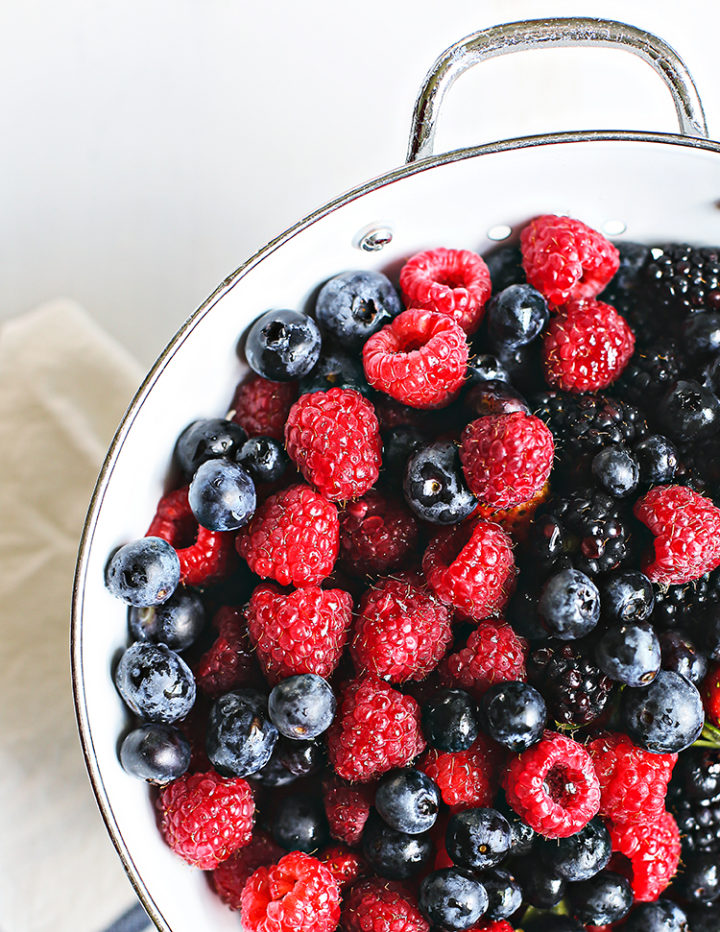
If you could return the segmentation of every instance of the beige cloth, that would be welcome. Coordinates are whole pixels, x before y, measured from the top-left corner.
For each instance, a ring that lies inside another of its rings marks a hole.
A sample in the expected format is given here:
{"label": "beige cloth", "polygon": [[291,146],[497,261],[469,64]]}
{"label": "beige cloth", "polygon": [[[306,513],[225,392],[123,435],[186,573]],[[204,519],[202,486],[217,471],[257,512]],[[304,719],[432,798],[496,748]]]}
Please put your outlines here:
{"label": "beige cloth", "polygon": [[72,703],[69,657],[69,623],[72,583],[79,537],[95,480],[113,433],[142,376],[139,366],[74,304],[60,299],[0,326],[0,931],[10,932],[98,932],[137,902],[99,815],[83,763]]}

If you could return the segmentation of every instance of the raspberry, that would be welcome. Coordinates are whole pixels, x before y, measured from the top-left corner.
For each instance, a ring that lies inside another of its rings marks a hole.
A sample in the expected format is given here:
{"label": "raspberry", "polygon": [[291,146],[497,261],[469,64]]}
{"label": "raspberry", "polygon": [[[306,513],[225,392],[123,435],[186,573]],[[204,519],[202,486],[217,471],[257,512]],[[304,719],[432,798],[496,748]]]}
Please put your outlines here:
{"label": "raspberry", "polygon": [[238,534],[236,546],[241,556],[245,558],[252,571],[263,578],[271,578],[283,585],[307,586],[316,585],[332,572],[339,546],[339,524],[336,506],[308,486],[301,484],[295,484],[269,497],[257,510],[247,526]]}
{"label": "raspberry", "polygon": [[246,932],[335,932],[340,916],[340,895],[338,887],[328,867],[312,856],[299,851],[293,851],[281,858],[275,866],[261,867],[248,879],[242,894],[241,926]]}
{"label": "raspberry", "polygon": [[587,745],[600,784],[601,796],[600,814],[616,821],[628,822],[633,821],[644,822],[654,819],[664,811],[667,789],[678,754],[657,754],[646,751],[634,745],[627,735],[619,733],[609,733],[596,738]]}
{"label": "raspberry", "polygon": [[291,406],[297,397],[298,391],[296,382],[273,382],[251,373],[247,378],[237,385],[232,403],[233,420],[244,428],[249,437],[266,436],[282,441],[285,422]]}
{"label": "raspberry", "polygon": [[450,403],[465,379],[469,349],[461,326],[445,315],[421,309],[408,309],[367,340],[363,348],[363,361],[366,377],[370,385],[408,406],[422,409],[442,407]]}
{"label": "raspberry", "polygon": [[358,672],[369,672],[392,683],[401,683],[407,680],[422,680],[441,660],[452,638],[451,615],[447,608],[435,600],[427,589],[415,584],[411,577],[384,579],[364,594],[355,626],[351,649],[352,657]]}
{"label": "raspberry", "polygon": [[572,299],[592,298],[599,294],[610,281],[619,267],[619,253],[615,246],[599,233],[580,221],[565,216],[543,215],[533,220],[521,233],[521,245],[524,268],[528,283],[541,292],[551,305],[561,305]]}
{"label": "raspberry", "polygon": [[717,727],[720,727],[720,663],[716,663],[711,665],[701,687],[701,693],[708,721]]}
{"label": "raspberry", "polygon": [[405,766],[425,748],[420,726],[420,710],[417,702],[410,696],[404,696],[376,677],[365,675],[351,681],[342,692],[336,716],[328,732],[328,750],[330,760],[337,774],[345,780],[366,782],[396,767]]}
{"label": "raspberry", "polygon": [[485,305],[491,293],[491,284],[489,271],[485,262],[479,255],[467,250],[439,248],[416,254],[405,264],[400,273],[400,284],[406,307],[419,308],[438,312],[447,315],[457,322],[468,335],[474,333],[479,327],[484,315]]}
{"label": "raspberry", "polygon": [[511,540],[497,524],[479,520],[442,530],[432,539],[423,556],[422,567],[430,586],[439,599],[454,606],[471,618],[479,620],[502,611],[512,592],[516,572]]}
{"label": "raspberry", "polygon": [[355,883],[345,898],[341,919],[342,932],[429,932],[430,926],[408,894],[400,885],[378,877]]}
{"label": "raspberry", "polygon": [[213,618],[213,624],[218,631],[218,636],[208,651],[200,658],[194,671],[197,685],[205,694],[214,699],[225,693],[243,686],[254,685],[257,677],[252,648],[248,636],[246,621],[240,608],[221,607]]}
{"label": "raspberry", "polygon": [[339,562],[346,571],[356,576],[385,574],[392,570],[403,568],[412,561],[415,553],[418,535],[417,522],[404,504],[387,498],[377,491],[373,490],[354,502],[350,502],[340,516],[340,545]]}
{"label": "raspberry", "polygon": [[225,778],[213,771],[196,774],[185,774],[160,790],[157,803],[161,816],[161,830],[169,846],[190,864],[204,870],[212,870],[239,848],[247,844],[251,839],[254,813],[254,800],[248,783],[243,778]]}
{"label": "raspberry", "polygon": [[539,743],[513,758],[504,777],[504,787],[508,802],[515,812],[536,831],[548,838],[563,838],[575,834],[598,813],[601,795],[599,781],[589,754],[582,745],[568,737],[547,731]]}
{"label": "raspberry", "polygon": [[502,750],[481,733],[468,750],[457,752],[441,752],[433,748],[428,749],[418,763],[418,767],[438,785],[444,804],[461,809],[472,807],[486,807],[491,806],[498,787],[498,776],[503,755]]}
{"label": "raspberry", "polygon": [[463,688],[477,697],[481,696],[495,683],[507,681],[527,681],[526,666],[527,643],[517,635],[511,626],[503,622],[483,621],[471,633],[464,648],[448,656],[440,666],[441,677],[449,686]]}
{"label": "raspberry", "polygon": [[643,564],[643,571],[654,582],[664,585],[677,585],[695,580],[720,565],[720,511],[711,500],[686,487],[670,485],[654,487],[642,498],[636,502],[633,511],[636,517],[646,525],[654,536],[654,552],[646,554]]}
{"label": "raspberry", "polygon": [[563,307],[550,321],[543,338],[543,360],[545,379],[549,385],[573,393],[604,389],[610,385],[622,374],[634,351],[635,339],[633,332],[621,316],[609,305],[592,300],[573,302]]}
{"label": "raspberry", "polygon": [[339,843],[325,848],[320,855],[320,859],[329,869],[342,893],[361,876],[367,873],[368,867],[362,855]]}
{"label": "raspberry", "polygon": [[258,867],[270,865],[278,860],[283,855],[283,849],[264,831],[257,829],[253,834],[251,841],[244,847],[236,851],[213,871],[212,880],[215,890],[223,902],[232,910],[240,910],[242,891],[247,880]]}
{"label": "raspberry", "polygon": [[324,779],[322,786],[323,800],[329,826],[330,836],[351,846],[359,844],[374,798],[374,787],[363,785],[350,786],[331,775]]}
{"label": "raspberry", "polygon": [[209,530],[199,525],[195,519],[188,501],[188,486],[166,494],[159,502],[155,515],[145,536],[157,536],[169,542],[176,550],[180,563],[182,583],[192,586],[202,586],[211,584],[229,576],[236,567],[235,532],[218,532]]}
{"label": "raspberry", "polygon": [[273,684],[289,676],[302,673],[313,673],[328,678],[338,664],[348,637],[352,618],[352,597],[341,589],[323,590],[317,587],[309,587],[286,593],[271,584],[261,584],[253,591],[247,606],[248,631],[263,670],[269,682]]}
{"label": "raspberry", "polygon": [[379,475],[382,446],[377,419],[372,404],[357,391],[335,387],[328,390],[302,395],[290,410],[285,427],[285,439],[287,452],[307,481],[313,485],[328,499],[332,501],[357,498],[373,486]]}
{"label": "raspberry", "polygon": [[677,871],[681,854],[680,834],[674,818],[669,812],[662,812],[649,823],[625,822],[611,822],[608,827],[610,833],[613,851],[621,854],[630,860],[632,871],[631,882],[636,901],[645,902],[656,900],[667,887]]}
{"label": "raspberry", "polygon": [[500,509],[508,508],[530,500],[544,487],[552,469],[554,453],[553,434],[540,418],[519,412],[481,417],[469,423],[463,430],[459,452],[464,475],[471,490],[481,503]]}
{"label": "raspberry", "polygon": [[470,927],[466,932],[514,932],[513,927],[505,920],[497,920],[495,921],[491,921]]}
{"label": "raspberry", "polygon": [[483,504],[479,504],[473,515],[499,525],[517,541],[522,543],[526,541],[535,515],[539,507],[548,500],[550,493],[550,485],[549,480],[530,500],[507,509],[495,509]]}

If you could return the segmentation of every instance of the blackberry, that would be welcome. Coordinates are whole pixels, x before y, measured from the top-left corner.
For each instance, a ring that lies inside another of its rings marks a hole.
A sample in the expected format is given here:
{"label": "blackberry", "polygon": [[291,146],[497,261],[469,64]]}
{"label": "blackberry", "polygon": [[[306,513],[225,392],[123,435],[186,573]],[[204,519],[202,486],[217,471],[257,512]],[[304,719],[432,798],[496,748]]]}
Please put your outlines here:
{"label": "blackberry", "polygon": [[604,710],[614,684],[587,656],[583,649],[577,645],[563,644],[551,640],[531,653],[528,660],[528,676],[530,683],[541,689],[548,708],[548,717],[555,720],[559,725],[584,726],[596,719]]}
{"label": "blackberry", "polygon": [[720,602],[720,570],[713,571],[690,583],[665,587],[655,584],[655,602],[650,622],[661,631],[679,627],[692,627],[692,619],[708,605]]}
{"label": "blackberry", "polygon": [[691,749],[680,757],[674,771],[668,794],[668,806],[675,815],[680,830],[683,855],[687,857],[705,853],[720,854],[720,749]]}
{"label": "blackberry", "polygon": [[715,437],[704,442],[681,444],[678,451],[679,455],[678,471],[673,481],[685,485],[700,493],[713,498],[720,484],[720,437]]}
{"label": "blackberry", "polygon": [[670,385],[684,372],[685,360],[676,341],[668,338],[652,342],[645,346],[638,346],[624,371],[614,386],[615,393],[637,405],[647,406],[654,403],[666,392]]}
{"label": "blackberry", "polygon": [[680,321],[688,315],[704,311],[720,310],[720,250],[714,246],[697,248],[687,244],[665,244],[653,251],[655,258],[647,266],[643,275],[643,282],[656,308],[668,318]]}

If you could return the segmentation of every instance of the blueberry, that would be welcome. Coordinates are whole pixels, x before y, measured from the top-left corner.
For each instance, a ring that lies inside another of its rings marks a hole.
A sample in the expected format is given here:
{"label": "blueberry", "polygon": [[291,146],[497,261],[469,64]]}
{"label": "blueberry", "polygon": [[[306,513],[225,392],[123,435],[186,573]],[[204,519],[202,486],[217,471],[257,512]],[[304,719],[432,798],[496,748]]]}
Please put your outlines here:
{"label": "blueberry", "polygon": [[247,432],[238,424],[228,419],[214,418],[197,420],[188,425],[179,436],[175,448],[175,455],[177,462],[186,478],[192,477],[199,466],[207,460],[234,456],[247,439]]}
{"label": "blueberry", "polygon": [[511,844],[509,853],[509,857],[521,857],[530,853],[537,836],[536,832],[514,812],[506,802],[498,801],[495,806],[507,820],[511,831]]}
{"label": "blueberry", "polygon": [[393,880],[406,879],[420,872],[432,858],[434,851],[434,845],[428,833],[413,835],[397,831],[389,826],[375,813],[371,813],[364,827],[362,841],[364,855],[375,872],[381,876]]}
{"label": "blueberry", "polygon": [[[697,928],[695,924],[689,926],[685,912],[675,903],[666,899],[661,899],[654,902],[638,904],[623,926],[625,932],[691,932]],[[713,929],[719,928],[713,925]]]}
{"label": "blueberry", "polygon": [[268,703],[269,715],[280,734],[292,739],[301,740],[310,740],[323,733],[331,725],[336,709],[336,700],[331,688],[323,678],[315,674],[301,674],[289,677],[278,684],[271,691]]}
{"label": "blueberry", "polygon": [[107,565],[105,576],[105,583],[108,590],[112,595],[134,606],[149,606],[161,604],[169,599],[179,584],[180,578],[180,563],[175,549],[166,541],[156,537],[145,537],[120,547],[114,554]]}
{"label": "blueberry", "polygon": [[350,350],[358,350],[370,336],[382,328],[401,312],[402,304],[390,280],[382,273],[371,271],[351,271],[336,276],[324,284],[318,295],[315,307],[315,317],[322,331]]}
{"label": "blueberry", "polygon": [[661,670],[649,686],[641,688],[627,688],[622,691],[620,711],[625,728],[632,739],[643,748],[656,753],[672,753],[679,752],[690,746],[701,734],[704,722],[703,705],[697,689],[691,682],[675,672]]}
{"label": "blueberry", "polygon": [[652,683],[661,667],[661,651],[659,641],[651,625],[645,621],[634,625],[625,624],[609,628],[602,636],[596,646],[595,657],[599,667],[607,676],[616,681],[632,687],[642,687]]}
{"label": "blueberry", "polygon": [[543,697],[534,687],[522,682],[501,682],[493,685],[482,697],[482,710],[487,734],[492,738],[512,751],[518,753],[527,749],[540,740],[547,720],[547,712]]}
{"label": "blueberry", "polygon": [[567,894],[572,914],[584,924],[601,925],[613,923],[623,918],[629,911],[633,903],[633,894],[630,882],[620,875],[611,871],[604,870],[587,880],[572,884],[568,887]]}
{"label": "blueberry", "polygon": [[600,609],[600,596],[597,588],[590,578],[580,571],[572,569],[565,569],[550,577],[543,586],[538,603],[538,613],[547,630],[556,637],[563,640],[575,639],[585,635],[595,628],[599,619]]}
{"label": "blueberry", "polygon": [[423,733],[429,744],[440,751],[453,752],[467,750],[477,738],[479,733],[477,704],[471,694],[459,689],[445,689],[434,693],[421,709],[421,720]]}
{"label": "blueberry", "polygon": [[482,875],[481,880],[488,897],[488,907],[486,913],[486,919],[494,921],[504,919],[510,916],[519,909],[523,901],[523,895],[521,887],[512,874],[505,870],[499,869],[494,869]]}
{"label": "blueberry", "polygon": [[594,819],[572,836],[552,841],[544,841],[539,850],[542,860],[547,862],[555,872],[569,882],[575,882],[589,879],[607,866],[612,852],[610,834],[601,820]]}
{"label": "blueberry", "polygon": [[189,766],[191,757],[191,747],[184,735],[175,728],[166,724],[149,723],[133,730],[124,738],[120,750],[120,762],[127,773],[157,785],[163,785],[176,779],[186,772]]}
{"label": "blueberry", "polygon": [[405,498],[412,511],[423,520],[438,524],[455,524],[467,517],[476,508],[477,502],[465,483],[457,447],[450,441],[435,441],[416,452],[408,459],[403,486]]}
{"label": "blueberry", "polygon": [[139,641],[133,644],[122,654],[115,673],[115,684],[121,696],[130,709],[140,718],[159,723],[169,724],[184,718],[192,708],[196,697],[196,685],[192,672],[184,660],[166,646]]}
{"label": "blueberry", "polygon": [[659,402],[656,411],[658,423],[676,441],[687,441],[705,438],[715,433],[720,427],[720,401],[714,393],[694,380],[675,380]]}
{"label": "blueberry", "polygon": [[529,413],[530,409],[524,398],[508,383],[499,381],[486,381],[470,387],[464,398],[464,405],[474,418],[490,415],[510,414],[516,412]]}
{"label": "blueberry", "polygon": [[693,904],[705,904],[712,903],[720,898],[720,863],[716,852],[705,852],[686,858],[682,870],[674,884],[675,889],[681,899]]}
{"label": "blueberry", "polygon": [[628,241],[622,241],[615,244],[619,254],[619,267],[608,286],[608,293],[601,295],[600,300],[613,303],[614,294],[634,289],[638,281],[640,274],[652,260],[651,248],[646,245]]}
{"label": "blueberry", "polygon": [[279,845],[289,851],[302,851],[309,854],[316,851],[329,841],[329,828],[322,800],[318,797],[307,794],[298,794],[288,796],[276,803],[272,825],[272,835]]}
{"label": "blueberry", "polygon": [[468,363],[466,378],[467,384],[472,385],[488,382],[509,382],[509,376],[506,370],[497,357],[491,354],[479,354],[471,357]]}
{"label": "blueberry", "polygon": [[666,436],[655,434],[646,437],[635,445],[633,449],[640,471],[640,484],[647,485],[666,484],[671,482],[678,468],[679,460],[677,448]]}
{"label": "blueberry", "polygon": [[617,571],[607,575],[600,585],[602,615],[609,621],[615,623],[628,623],[645,621],[651,616],[655,601],[654,590],[649,578],[639,571]]}
{"label": "blueberry", "polygon": [[289,381],[301,378],[309,373],[315,365],[321,353],[321,336],[315,321],[303,314],[290,310],[273,310],[267,312],[254,322],[246,336],[245,353],[250,368],[260,376],[273,381]]}
{"label": "blueberry", "polygon": [[249,474],[242,466],[223,460],[209,460],[202,464],[195,473],[189,487],[188,499],[192,512],[200,525],[212,531],[226,531],[237,530],[248,522],[256,509],[256,496],[254,484]]}
{"label": "blueberry", "polygon": [[407,425],[400,425],[382,432],[383,449],[382,454],[382,468],[384,478],[394,481],[403,478],[408,460],[412,454],[421,449],[427,442],[426,438],[417,428]]}
{"label": "blueberry", "polygon": [[429,830],[435,824],[440,807],[441,799],[437,785],[424,773],[413,768],[392,770],[382,777],[377,788],[375,798],[375,806],[382,819],[391,827],[401,832],[415,835]]}
{"label": "blueberry", "polygon": [[687,317],[682,323],[682,339],[688,355],[696,359],[717,356],[720,351],[720,313],[702,312]]}
{"label": "blueberry", "polygon": [[522,253],[518,244],[508,244],[496,248],[484,256],[485,261],[491,277],[492,291],[496,293],[503,290],[511,285],[525,282],[525,275],[522,263]]}
{"label": "blueberry", "polygon": [[361,358],[357,353],[351,353],[336,347],[324,347],[316,364],[310,373],[300,380],[299,390],[300,394],[304,394],[319,391],[325,391],[335,387],[355,390],[367,397],[373,393],[366,379]]}
{"label": "blueberry", "polygon": [[493,296],[488,303],[486,310],[486,317],[488,334],[491,345],[495,347],[515,347],[529,343],[539,335],[549,320],[549,312],[546,299],[535,289],[526,284],[513,284]]}
{"label": "blueberry", "polygon": [[278,752],[279,741],[268,762],[258,771],[251,776],[251,779],[256,781],[264,787],[271,789],[289,785],[297,780],[298,776],[290,772],[282,761]]}
{"label": "blueberry", "polygon": [[209,759],[218,771],[225,775],[244,777],[257,773],[269,761],[278,739],[277,729],[268,717],[266,696],[254,689],[242,689],[222,695],[212,706],[209,717],[206,738],[206,748]]}
{"label": "blueberry", "polygon": [[701,371],[702,377],[701,384],[712,391],[717,395],[720,390],[720,355],[708,362],[703,366]]}
{"label": "blueberry", "polygon": [[488,904],[488,897],[484,887],[479,881],[453,868],[444,868],[428,874],[421,883],[418,898],[418,906],[425,917],[433,924],[445,930],[464,930],[475,924],[486,911]]}
{"label": "blueberry", "polygon": [[484,870],[496,866],[508,855],[511,843],[511,832],[509,823],[501,813],[492,808],[473,808],[456,813],[451,816],[446,829],[446,849],[453,862],[460,867],[475,871]]}
{"label": "blueberry", "polygon": [[247,471],[255,482],[270,483],[277,481],[282,477],[289,463],[289,458],[282,444],[273,438],[262,436],[256,436],[246,440],[236,454],[236,462]]}
{"label": "blueberry", "polygon": [[712,661],[720,661],[720,603],[710,603],[705,608],[698,612],[697,616],[693,619],[696,623],[693,628],[695,641],[702,652]]}
{"label": "blueberry", "polygon": [[682,675],[697,686],[701,683],[707,674],[708,666],[707,660],[703,654],[699,652],[692,641],[680,631],[664,631],[659,636],[663,669],[673,671]]}
{"label": "blueberry", "polygon": [[173,650],[182,651],[196,641],[204,629],[206,616],[202,600],[194,590],[182,587],[177,589],[167,601],[158,606],[130,607],[128,611],[128,627],[133,640],[146,640],[167,645]]}
{"label": "blueberry", "polygon": [[529,394],[546,389],[542,368],[541,356],[536,342],[509,348],[498,348],[496,354],[500,363],[507,372],[510,382],[521,391]]}
{"label": "blueberry", "polygon": [[637,460],[627,449],[620,445],[609,445],[596,454],[592,460],[591,468],[594,479],[605,491],[617,498],[621,498],[631,494],[638,486],[640,475],[640,469]]}
{"label": "blueberry", "polygon": [[567,885],[565,880],[545,862],[539,861],[534,854],[513,861],[513,869],[514,875],[521,887],[525,903],[540,909],[551,909],[559,903],[565,894]]}
{"label": "blueberry", "polygon": [[284,768],[295,777],[310,776],[320,772],[325,765],[327,760],[326,745],[321,741],[298,741],[281,737],[276,746],[274,753]]}

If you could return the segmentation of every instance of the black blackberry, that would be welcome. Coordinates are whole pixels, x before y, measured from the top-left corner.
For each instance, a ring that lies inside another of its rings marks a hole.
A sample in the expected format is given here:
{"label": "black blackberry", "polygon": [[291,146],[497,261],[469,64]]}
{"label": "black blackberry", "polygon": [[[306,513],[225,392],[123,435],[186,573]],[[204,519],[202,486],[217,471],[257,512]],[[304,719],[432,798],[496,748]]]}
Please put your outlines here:
{"label": "black blackberry", "polygon": [[649,296],[656,305],[656,310],[679,322],[687,315],[709,310],[720,310],[720,250],[715,247],[693,247],[687,244],[666,244],[653,251],[654,258],[647,266],[642,277]]}
{"label": "black blackberry", "polygon": [[720,570],[715,570],[690,583],[672,586],[662,586],[655,584],[655,602],[651,619],[652,625],[661,630],[683,627],[692,629],[694,617],[708,604],[720,602]]}
{"label": "black blackberry", "polygon": [[685,359],[676,341],[666,337],[666,339],[652,342],[644,346],[638,345],[633,356],[614,387],[614,392],[634,404],[643,406],[647,411],[666,392],[672,382],[680,376],[685,368]]}
{"label": "black blackberry", "polygon": [[687,486],[695,491],[716,499],[720,485],[720,437],[715,437],[703,442],[680,444],[678,449],[679,457],[679,466],[674,481]]}
{"label": "black blackberry", "polygon": [[554,719],[559,725],[584,726],[596,719],[602,712],[613,688],[613,683],[588,657],[584,649],[576,644],[565,644],[552,640],[531,652],[528,661],[528,676],[530,683],[541,689],[548,709],[549,718]]}
{"label": "black blackberry", "polygon": [[720,749],[691,749],[681,755],[675,768],[668,794],[668,806],[675,816],[680,830],[683,855],[687,857],[704,853],[720,853]]}
{"label": "black blackberry", "polygon": [[491,278],[493,295],[514,284],[526,282],[522,261],[522,254],[519,244],[508,244],[494,249],[484,256]]}

